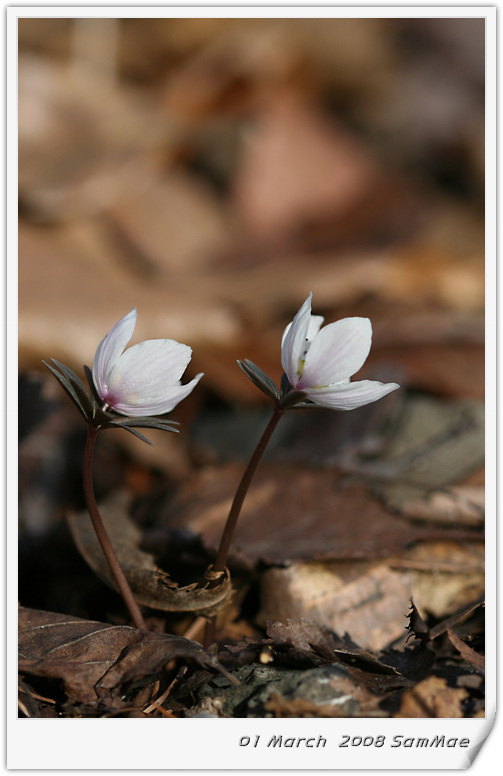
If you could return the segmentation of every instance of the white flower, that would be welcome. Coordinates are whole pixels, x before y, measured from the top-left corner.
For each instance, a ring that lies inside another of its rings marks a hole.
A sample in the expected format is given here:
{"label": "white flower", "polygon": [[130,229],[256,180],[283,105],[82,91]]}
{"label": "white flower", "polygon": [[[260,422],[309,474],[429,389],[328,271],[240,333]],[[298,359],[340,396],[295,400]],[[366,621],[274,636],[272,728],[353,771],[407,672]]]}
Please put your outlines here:
{"label": "white flower", "polygon": [[203,375],[199,374],[189,383],[182,385],[180,380],[191,358],[192,351],[189,346],[168,339],[146,340],[125,350],[126,345],[132,337],[136,322],[136,310],[135,308],[114,326],[98,346],[94,359],[92,372],[94,384],[99,395],[103,402],[103,409],[110,408],[123,415],[136,416],[147,416],[168,413],[183,399],[188,396]]}
{"label": "white flower", "polygon": [[300,391],[310,400],[320,406],[340,410],[351,410],[375,401],[400,387],[395,383],[385,384],[371,380],[350,382],[350,378],[362,367],[370,351],[372,335],[370,319],[358,317],[345,318],[320,328],[325,318],[311,314],[312,293],[297,312],[293,321],[286,328],[283,336],[281,358],[283,368],[293,389]]}

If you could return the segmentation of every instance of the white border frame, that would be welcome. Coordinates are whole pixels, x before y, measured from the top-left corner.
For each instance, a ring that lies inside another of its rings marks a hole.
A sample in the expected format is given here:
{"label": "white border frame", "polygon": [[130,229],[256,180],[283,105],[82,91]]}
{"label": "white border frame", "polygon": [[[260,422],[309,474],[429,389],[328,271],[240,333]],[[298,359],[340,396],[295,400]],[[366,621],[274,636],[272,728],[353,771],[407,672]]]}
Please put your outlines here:
{"label": "white border frame", "polygon": [[[152,719],[147,726],[140,720],[21,720],[16,717],[16,679],[7,674],[7,769],[94,770],[137,770],[156,769],[182,771],[201,769],[271,771],[275,770],[408,769],[412,763],[423,769],[462,769],[469,766],[493,724],[496,705],[496,489],[496,431],[493,413],[496,406],[496,164],[496,6],[382,6],[372,3],[362,6],[241,6],[200,4],[196,5],[158,6],[9,6],[6,10],[7,74],[7,167],[8,183],[6,209],[8,232],[7,283],[7,320],[9,329],[7,343],[7,434],[9,441],[17,438],[17,323],[17,264],[13,257],[17,255],[17,199],[15,195],[17,180],[16,70],[17,54],[17,20],[18,16],[211,17],[379,17],[485,17],[487,21],[486,87],[487,101],[486,124],[486,177],[487,358],[486,362],[487,408],[486,443],[487,457],[487,613],[487,715],[485,720],[323,720],[174,720]],[[337,746],[343,733],[354,735],[384,735],[389,743],[394,735],[432,737],[440,735],[470,738],[470,749],[407,749],[401,748],[342,749]],[[280,733],[289,736],[323,735],[329,743],[324,749],[280,749],[239,747],[240,737],[260,735],[262,741]],[[13,485],[17,480],[16,460],[9,447],[6,470],[9,487],[7,514],[7,580],[17,579],[16,531]],[[16,601],[8,599],[7,656],[9,667],[16,663]],[[136,752],[123,744],[125,736],[129,742],[137,740]]]}

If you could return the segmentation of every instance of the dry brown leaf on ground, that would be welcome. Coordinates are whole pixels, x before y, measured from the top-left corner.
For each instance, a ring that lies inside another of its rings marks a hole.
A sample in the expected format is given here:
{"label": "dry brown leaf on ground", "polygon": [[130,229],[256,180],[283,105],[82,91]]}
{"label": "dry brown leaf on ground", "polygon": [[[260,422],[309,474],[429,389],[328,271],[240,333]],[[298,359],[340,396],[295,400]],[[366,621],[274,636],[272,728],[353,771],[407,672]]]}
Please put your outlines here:
{"label": "dry brown leaf on ground", "polygon": [[410,573],[413,577],[412,586],[414,597],[418,605],[426,612],[438,618],[443,618],[460,609],[464,608],[484,595],[485,583],[485,566],[484,545],[481,536],[480,540],[462,541],[425,541],[401,552],[399,556],[394,556],[388,560],[389,566],[397,571]]}
{"label": "dry brown leaf on ground", "polygon": [[21,607],[19,611],[19,671],[24,675],[63,680],[68,701],[94,706],[105,705],[121,705],[121,695],[130,690],[133,682],[142,679],[148,679],[148,684],[153,685],[159,673],[171,659],[178,657],[194,661],[203,667],[212,670],[219,670],[219,664],[198,644],[182,637],[142,631],[124,626],[117,626],[85,620],[65,615],[38,611]]}
{"label": "dry brown leaf on ground", "polygon": [[484,675],[485,671],[485,658],[469,646],[450,628],[448,628],[447,632],[449,639],[454,647],[458,650],[462,657],[473,666],[478,673]]}
{"label": "dry brown leaf on ground", "polygon": [[373,354],[369,359],[369,366],[378,359],[393,363],[397,369],[401,370],[408,385],[420,391],[429,392],[442,396],[484,400],[485,351],[483,345],[451,343],[445,344],[418,344],[384,348]]}
{"label": "dry brown leaf on ground", "polygon": [[463,688],[453,688],[449,687],[445,678],[432,676],[425,679],[403,695],[399,712],[392,715],[397,718],[459,718],[464,716],[462,706],[463,702],[468,696],[467,690]]}
{"label": "dry brown leaf on ground", "polygon": [[256,621],[261,624],[268,620],[278,620],[307,618],[338,633],[347,631],[356,642],[369,649],[381,649],[403,635],[403,614],[412,596],[424,612],[443,618],[469,604],[484,594],[484,550],[482,542],[466,544],[450,541],[425,541],[379,562],[342,562],[293,564],[285,568],[269,568],[260,575],[261,605]]}
{"label": "dry brown leaf on ground", "polygon": [[131,250],[135,250],[146,259],[154,274],[164,273],[170,275],[174,273],[192,274],[210,268],[221,255],[229,250],[232,237],[232,224],[226,208],[208,186],[188,174],[175,169],[162,176],[153,176],[150,184],[141,191],[129,191],[114,203],[107,213],[109,221],[117,230],[118,238],[128,242]]}
{"label": "dry brown leaf on ground", "polygon": [[[337,475],[325,470],[317,471],[298,465],[264,463],[258,471],[247,495],[233,541],[232,557],[249,566],[261,560],[275,565],[300,560],[376,558],[391,553],[429,535],[425,527],[412,525],[387,510],[360,485],[343,483]],[[166,530],[182,527],[201,536],[206,547],[212,551],[217,547],[235,490],[242,474],[243,465],[230,463],[216,467],[206,467],[183,484],[174,498],[169,500],[164,509]]]}
{"label": "dry brown leaf on ground", "polygon": [[[307,230],[313,233],[313,239],[326,242],[360,239],[363,232],[367,237],[390,226],[392,221],[396,224],[396,207],[407,210],[407,198],[402,190],[399,201],[391,183],[391,175],[386,175],[368,150],[337,123],[328,121],[316,105],[295,91],[286,89],[276,92],[264,101],[256,115],[254,127],[250,130],[242,161],[238,166],[234,187],[239,219],[244,229],[255,241],[275,244]],[[322,235],[328,224],[331,237]]]}
{"label": "dry brown leaf on ground", "polygon": [[[128,494],[120,492],[111,497],[108,502],[100,506],[100,514],[120,564],[131,587],[134,597],[138,603],[159,610],[174,612],[190,612],[196,615],[214,615],[224,608],[231,597],[233,592],[229,574],[225,572],[220,580],[211,582],[207,579],[181,588],[168,574],[158,567],[152,555],[140,549],[143,534],[130,517],[129,510],[131,500]],[[68,520],[75,542],[81,554],[97,575],[115,589],[117,587],[87,512],[69,514]]]}
{"label": "dry brown leaf on ground", "polygon": [[404,630],[404,614],[413,591],[411,574],[406,572],[395,572],[385,565],[354,563],[350,564],[336,564],[332,567],[312,564],[292,565],[285,569],[272,568],[261,574],[261,608],[257,617],[260,624],[268,620],[296,620],[307,618],[338,633],[349,633],[352,639],[366,649],[380,650],[402,635]]}
{"label": "dry brown leaf on ground", "polygon": [[404,516],[425,522],[431,523],[472,527],[482,527],[484,523],[485,509],[485,486],[465,486],[461,485],[430,493],[424,498],[411,499],[403,501],[401,505],[401,511]]}
{"label": "dry brown leaf on ground", "polygon": [[101,211],[126,189],[138,188],[146,183],[157,163],[154,153],[166,135],[166,124],[161,114],[142,96],[103,78],[97,79],[85,69],[69,68],[46,59],[26,55],[20,57],[19,73],[20,149],[20,192],[23,205],[41,220],[58,220],[83,216]]}
{"label": "dry brown leaf on ground", "polygon": [[204,342],[218,342],[225,347],[242,334],[242,325],[235,310],[223,297],[216,294],[216,284],[205,279],[197,281],[189,275],[153,277],[144,269],[131,266],[122,246],[115,244],[110,234],[99,221],[91,219],[58,227],[44,228],[22,223],[19,242],[19,282],[20,304],[19,340],[21,364],[39,365],[41,358],[54,357],[73,368],[82,368],[82,364],[90,362],[100,341],[115,323],[135,306],[139,312],[134,338],[155,338],[162,336],[196,347],[202,347]]}
{"label": "dry brown leaf on ground", "polygon": [[[435,653],[431,646],[429,639],[421,639],[411,647],[402,647],[402,651],[390,650],[376,652],[365,649],[353,641],[347,633],[341,638],[333,631],[314,622],[302,619],[283,622],[268,622],[267,627],[268,640],[263,642],[271,651],[275,662],[287,664],[308,664],[321,665],[335,662],[346,667],[351,678],[359,685],[377,694],[400,691],[411,686],[429,674],[435,661]],[[246,644],[245,649],[250,650],[250,646]],[[410,614],[401,616],[410,618]]]}
{"label": "dry brown leaf on ground", "polygon": [[[387,473],[388,482],[381,480],[377,488],[391,509],[401,512],[404,503],[410,507],[411,502],[428,501],[434,491],[462,483],[473,472],[479,470],[484,461],[485,448],[484,443],[485,426],[484,407],[481,402],[463,400],[451,401],[439,400],[423,395],[416,395],[407,399],[397,428],[391,438],[388,447],[374,464],[376,475]],[[367,462],[367,473],[372,474],[372,462]],[[464,513],[461,501],[458,505],[459,514]],[[364,471],[365,465],[363,461],[359,467]]]}

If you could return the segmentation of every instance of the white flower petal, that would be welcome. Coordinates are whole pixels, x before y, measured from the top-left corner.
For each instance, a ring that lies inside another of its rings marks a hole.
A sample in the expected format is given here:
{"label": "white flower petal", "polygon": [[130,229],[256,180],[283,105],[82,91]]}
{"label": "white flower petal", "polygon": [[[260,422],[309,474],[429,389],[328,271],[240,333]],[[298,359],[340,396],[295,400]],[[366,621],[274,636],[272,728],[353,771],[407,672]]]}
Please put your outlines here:
{"label": "white flower petal", "polygon": [[[311,315],[306,336],[308,343],[313,340],[316,335],[321,327],[324,321],[324,317],[317,315]],[[282,337],[282,347],[287,334],[292,326],[292,321],[286,327]]]}
{"label": "white flower petal", "polygon": [[178,382],[163,391],[163,395],[156,399],[152,398],[147,401],[125,403],[121,402],[115,403],[113,409],[121,414],[138,417],[142,416],[159,415],[167,413],[173,410],[179,402],[188,396],[203,376],[204,373],[199,373],[195,378],[183,386]]}
{"label": "white flower petal", "polygon": [[384,384],[378,381],[366,380],[361,381],[349,382],[343,382],[336,385],[330,385],[323,388],[304,390],[309,399],[314,402],[319,406],[340,410],[351,410],[373,402],[379,399],[400,387],[397,383],[390,383]]}
{"label": "white flower petal", "polygon": [[319,315],[311,315],[307,333],[306,338],[310,343],[318,333],[324,321],[324,317]]}
{"label": "white flower petal", "polygon": [[121,355],[133,334],[136,323],[136,308],[133,308],[130,312],[119,321],[115,325],[106,336],[99,344],[94,358],[92,371],[94,384],[100,396],[105,388],[108,374]]}
{"label": "white flower petal", "polygon": [[311,318],[311,306],[312,292],[308,297],[299,310],[291,323],[284,332],[281,353],[281,361],[284,371],[293,387],[298,382],[300,365],[304,355],[306,340]]}
{"label": "white flower petal", "polygon": [[309,388],[325,386],[334,384],[350,377],[361,368],[367,357],[370,350],[372,335],[371,324],[369,318],[351,317],[337,321],[321,329],[312,342],[306,357],[302,377],[296,387],[304,391]]}
{"label": "white flower petal", "polygon": [[120,357],[108,376],[107,383],[107,399],[114,409],[121,404],[135,406],[139,404],[157,403],[170,394],[170,389],[178,383],[190,360],[192,351],[190,347],[172,340],[144,340],[125,351]]}

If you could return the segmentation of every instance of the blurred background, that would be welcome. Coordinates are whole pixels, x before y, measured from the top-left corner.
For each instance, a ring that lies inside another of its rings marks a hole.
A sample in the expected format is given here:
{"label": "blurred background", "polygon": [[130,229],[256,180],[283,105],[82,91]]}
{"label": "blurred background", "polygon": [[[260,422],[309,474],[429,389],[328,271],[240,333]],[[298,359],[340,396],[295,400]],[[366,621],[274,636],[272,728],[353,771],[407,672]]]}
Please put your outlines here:
{"label": "blurred background", "polygon": [[[361,376],[400,382],[406,392],[421,392],[445,401],[484,399],[484,20],[475,18],[361,19],[110,19],[27,18],[19,20],[19,298],[21,518],[27,536],[38,536],[60,520],[66,504],[76,498],[83,436],[82,421],[40,362],[54,357],[81,373],[83,363],[91,364],[97,344],[119,318],[136,305],[139,315],[134,339],[174,338],[194,348],[186,379],[203,370],[206,377],[173,416],[184,423],[180,436],[159,433],[152,449],[121,433],[104,435],[96,477],[98,492],[124,483],[136,494],[152,494],[159,480],[179,482],[204,463],[245,455],[250,419],[261,416],[267,401],[236,367],[236,358],[251,358],[277,382],[281,377],[280,346],[282,330],[312,290],[314,311],[330,321],[351,314],[371,317],[375,344]],[[330,455],[341,440],[330,437]],[[365,408],[349,415],[365,419]]]}

